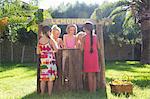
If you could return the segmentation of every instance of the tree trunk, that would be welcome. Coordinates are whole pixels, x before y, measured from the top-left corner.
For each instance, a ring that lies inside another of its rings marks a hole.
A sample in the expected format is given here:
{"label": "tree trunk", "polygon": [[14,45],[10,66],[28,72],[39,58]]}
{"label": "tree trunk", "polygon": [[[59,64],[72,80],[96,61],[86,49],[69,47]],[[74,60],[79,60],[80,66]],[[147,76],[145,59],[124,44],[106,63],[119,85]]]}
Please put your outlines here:
{"label": "tree trunk", "polygon": [[11,41],[11,62],[15,61],[14,60],[14,59],[13,56],[14,58],[13,53],[14,55],[13,47],[13,43]]}
{"label": "tree trunk", "polygon": [[34,62],[36,62],[36,49],[34,47],[33,59],[34,57]]}
{"label": "tree trunk", "polygon": [[135,48],[134,44],[131,45],[132,49],[132,58],[130,59],[134,60],[135,59],[134,55],[135,57],[134,52],[135,52]]}
{"label": "tree trunk", "polygon": [[24,61],[24,54],[25,50],[25,46],[24,44],[22,50],[21,63],[25,62]]}
{"label": "tree trunk", "polygon": [[141,27],[142,37],[142,41],[141,56],[141,63],[146,64],[150,64],[150,19],[148,20],[143,20],[141,23]]}
{"label": "tree trunk", "polygon": [[[121,60],[122,59],[120,50],[118,52],[116,49],[117,53],[117,60]],[[118,48],[121,49],[121,46],[118,46]]]}

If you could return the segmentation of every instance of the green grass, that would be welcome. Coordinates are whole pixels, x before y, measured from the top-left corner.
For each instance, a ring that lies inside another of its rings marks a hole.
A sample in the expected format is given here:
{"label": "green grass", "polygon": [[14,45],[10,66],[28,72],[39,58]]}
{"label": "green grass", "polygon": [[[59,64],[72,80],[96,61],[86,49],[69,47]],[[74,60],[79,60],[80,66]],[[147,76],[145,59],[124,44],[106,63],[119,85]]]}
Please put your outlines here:
{"label": "green grass", "polygon": [[150,99],[150,65],[146,64],[143,65],[136,61],[131,61],[121,62],[117,61],[119,62],[111,62],[107,63],[106,70],[107,89],[107,92],[109,99],[125,99],[125,97],[123,94],[121,97],[117,97],[110,93],[110,88],[108,84],[108,82],[112,80],[113,79],[130,80],[134,85],[133,91],[133,95],[130,96],[130,99]]}
{"label": "green grass", "polygon": [[0,68],[0,99],[5,99],[9,98],[7,99],[16,98],[20,98],[24,96],[33,92],[36,88],[36,66],[35,68],[33,64],[5,64],[6,65],[1,65]]}
{"label": "green grass", "polygon": [[122,79],[126,80],[126,79],[130,80],[134,84],[133,95],[130,95],[129,99],[150,99],[150,65],[143,65],[138,62],[134,61],[118,62],[120,61],[116,62],[107,62],[106,65],[106,73],[107,87],[107,91],[105,92],[104,91],[100,89],[95,93],[88,93],[87,91],[69,92],[53,92],[52,96],[50,97],[46,94],[43,96],[40,95],[36,93],[36,64],[1,64],[0,67],[0,99],[21,99],[19,98],[26,99],[106,99],[106,92],[107,92],[107,95],[108,99],[126,99],[125,95],[116,96],[113,94],[111,94],[110,89],[109,82],[113,79]]}

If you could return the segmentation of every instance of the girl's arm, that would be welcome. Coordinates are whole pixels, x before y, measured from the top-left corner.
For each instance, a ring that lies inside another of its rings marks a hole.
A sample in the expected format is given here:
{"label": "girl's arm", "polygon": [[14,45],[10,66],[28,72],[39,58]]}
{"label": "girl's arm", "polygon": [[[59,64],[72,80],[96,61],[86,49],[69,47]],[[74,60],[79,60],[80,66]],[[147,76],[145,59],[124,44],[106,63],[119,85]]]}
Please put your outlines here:
{"label": "girl's arm", "polygon": [[79,48],[78,37],[76,35],[75,39],[76,37],[76,48]]}
{"label": "girl's arm", "polygon": [[80,48],[82,52],[84,49],[85,39],[85,35],[83,38],[82,36],[81,44],[81,48]]}
{"label": "girl's arm", "polygon": [[75,39],[75,48],[79,47],[78,46],[77,37],[75,36],[74,35]]}
{"label": "girl's arm", "polygon": [[66,34],[65,36],[64,34],[63,39],[64,48],[66,48]]}
{"label": "girl's arm", "polygon": [[59,38],[59,46],[60,48],[64,48],[64,46],[63,42],[61,38]]}
{"label": "girl's arm", "polygon": [[59,51],[58,50],[56,47],[56,46],[53,40],[51,38],[50,40],[50,44],[55,52]]}

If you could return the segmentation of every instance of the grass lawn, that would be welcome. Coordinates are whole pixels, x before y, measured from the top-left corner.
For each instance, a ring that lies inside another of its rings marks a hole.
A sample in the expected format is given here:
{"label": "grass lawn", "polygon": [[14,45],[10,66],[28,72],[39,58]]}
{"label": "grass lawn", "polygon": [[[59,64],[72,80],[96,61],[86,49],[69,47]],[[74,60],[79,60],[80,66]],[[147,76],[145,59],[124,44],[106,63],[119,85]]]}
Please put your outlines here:
{"label": "grass lawn", "polygon": [[[6,63],[8,64],[1,64],[0,67],[0,99],[21,99],[19,98],[26,99],[106,99],[106,94],[103,90],[99,89],[97,92],[92,94],[87,92],[88,91],[70,92],[60,92],[58,93],[54,92],[50,98],[46,93],[44,96],[41,96],[36,93],[36,64],[10,64]],[[132,61],[119,62],[115,61],[117,62],[107,62],[106,65],[106,70],[107,90],[107,95],[108,99],[126,99],[126,97],[124,95],[116,96],[112,94],[111,94],[110,90],[109,81],[111,81],[111,79],[127,79],[131,80],[134,85],[133,94],[134,95],[130,95],[129,99],[150,99],[150,65],[142,65],[138,62]]]}

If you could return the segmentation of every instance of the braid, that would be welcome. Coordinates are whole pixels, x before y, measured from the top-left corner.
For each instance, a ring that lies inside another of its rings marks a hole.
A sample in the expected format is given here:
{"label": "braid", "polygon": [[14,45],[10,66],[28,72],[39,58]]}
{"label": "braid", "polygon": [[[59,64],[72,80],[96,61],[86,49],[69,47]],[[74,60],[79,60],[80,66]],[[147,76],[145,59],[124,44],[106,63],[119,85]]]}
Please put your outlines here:
{"label": "braid", "polygon": [[90,53],[93,53],[93,34],[91,29],[90,34]]}
{"label": "braid", "polygon": [[90,53],[93,53],[93,25],[90,23],[85,23],[83,27],[84,29],[89,31],[90,33]]}

